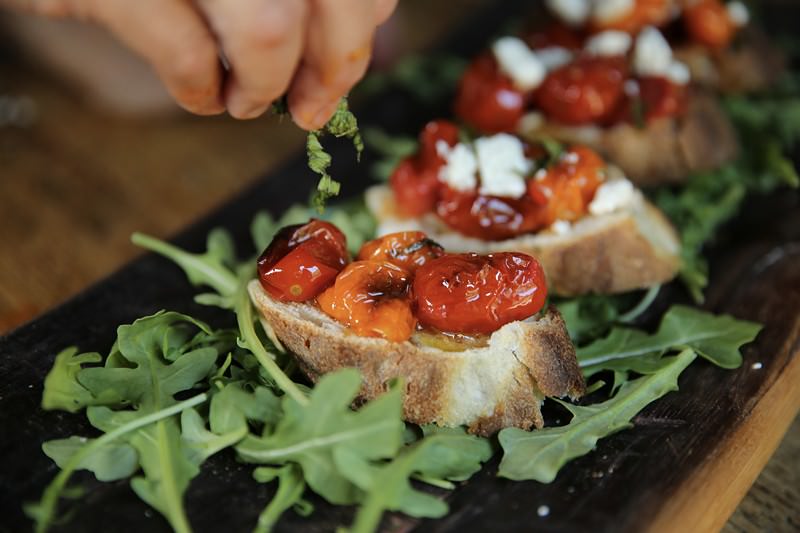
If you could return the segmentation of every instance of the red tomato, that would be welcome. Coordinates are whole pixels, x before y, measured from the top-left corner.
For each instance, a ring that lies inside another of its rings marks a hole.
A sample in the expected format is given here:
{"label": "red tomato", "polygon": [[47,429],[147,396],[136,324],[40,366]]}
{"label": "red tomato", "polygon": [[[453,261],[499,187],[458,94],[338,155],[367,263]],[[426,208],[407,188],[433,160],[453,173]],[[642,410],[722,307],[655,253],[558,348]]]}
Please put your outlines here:
{"label": "red tomato", "polygon": [[418,268],[431,260],[441,256],[444,252],[443,248],[435,242],[427,237],[425,233],[418,231],[408,231],[389,234],[377,239],[369,241],[362,246],[356,260],[387,261],[413,273]]}
{"label": "red tomato", "polygon": [[259,258],[257,263],[259,278],[264,289],[275,298],[284,301],[306,301],[313,298],[332,283],[338,273],[346,264],[348,260],[345,237],[339,229],[327,222],[313,219],[307,224],[288,226],[280,230]]}
{"label": "red tomato", "polygon": [[414,292],[417,304],[417,315],[421,324],[446,332],[470,334],[492,333],[509,322],[525,319],[535,314],[543,307],[547,292],[544,273],[538,261],[532,257],[522,253],[498,253],[485,256],[471,254],[445,255],[426,264],[418,269],[414,282]]}
{"label": "red tomato", "polygon": [[596,152],[586,147],[576,145],[562,154],[557,162],[543,173],[528,181],[528,192],[533,201],[541,207],[541,226],[548,226],[557,220],[574,221],[585,215],[597,189],[603,181],[606,164]]}
{"label": "red tomato", "polygon": [[628,71],[625,57],[582,57],[550,73],[537,92],[538,103],[544,114],[556,121],[566,124],[581,124],[601,122],[613,113],[624,96],[623,87]]}
{"label": "red tomato", "polygon": [[468,124],[482,131],[491,133],[515,131],[519,120],[524,113],[531,96],[515,88],[510,79],[500,73],[494,57],[487,53],[478,57],[468,68],[460,82],[456,98],[455,113]]}
{"label": "red tomato", "polygon": [[671,0],[636,0],[634,7],[625,14],[614,20],[603,23],[594,23],[592,26],[592,31],[618,30],[627,32],[633,34],[637,33],[646,26],[650,25],[659,27],[665,24],[670,20],[675,3]]}
{"label": "red tomato", "polygon": [[417,154],[402,161],[390,177],[390,183],[400,212],[409,217],[414,217],[432,211],[438,198],[439,188],[438,171],[444,161],[439,155],[437,145],[438,141],[444,141],[451,147],[458,143],[458,129],[456,125],[446,120],[435,120],[426,124],[419,136],[419,148]]}
{"label": "red tomato", "polygon": [[676,84],[663,77],[644,77],[639,80],[639,89],[644,115],[646,121],[664,117],[680,116],[685,113],[688,105],[688,95],[686,85]]}
{"label": "red tomato", "polygon": [[396,342],[401,342],[409,339],[416,326],[416,319],[413,314],[410,293],[410,274],[404,269],[385,261],[357,261],[348,265],[337,277],[334,285],[319,295],[317,301],[322,311],[338,321],[350,327],[358,336],[379,337]]}
{"label": "red tomato", "polygon": [[435,120],[427,123],[419,134],[419,149],[417,157],[421,166],[425,168],[433,166],[437,167],[442,165],[444,161],[439,154],[437,144],[440,140],[446,142],[450,147],[454,146],[458,143],[459,137],[458,127],[452,122],[445,120]]}
{"label": "red tomato", "polygon": [[420,170],[416,157],[411,157],[403,160],[394,171],[390,178],[390,183],[398,209],[404,216],[415,217],[433,210],[436,204],[438,197],[440,185],[438,178],[438,170]]}
{"label": "red tomato", "polygon": [[529,198],[515,199],[480,195],[475,192],[462,192],[444,186],[436,210],[439,217],[449,226],[465,235],[486,240],[502,240],[533,231],[540,227],[537,215],[539,211]]}
{"label": "red tomato", "polygon": [[556,46],[573,50],[579,50],[583,48],[584,42],[584,36],[577,30],[569,27],[559,22],[554,22],[542,30],[531,32],[524,36],[524,39],[532,49],[537,49]]}
{"label": "red tomato", "polygon": [[717,0],[702,0],[687,6],[684,10],[683,19],[685,27],[691,39],[703,45],[713,48],[724,48],[730,44],[736,31],[736,26],[730,17],[724,4]]}

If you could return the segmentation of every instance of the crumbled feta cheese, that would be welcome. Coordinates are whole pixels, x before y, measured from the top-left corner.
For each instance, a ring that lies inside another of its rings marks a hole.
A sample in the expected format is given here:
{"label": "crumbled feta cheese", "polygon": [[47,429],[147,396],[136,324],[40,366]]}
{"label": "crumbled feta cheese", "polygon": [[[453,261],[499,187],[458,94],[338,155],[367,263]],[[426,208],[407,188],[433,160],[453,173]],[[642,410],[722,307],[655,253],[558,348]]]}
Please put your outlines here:
{"label": "crumbled feta cheese", "polygon": [[446,142],[437,143],[436,147],[438,152],[445,160],[445,164],[440,168],[438,177],[452,188],[461,191],[466,191],[473,190],[477,185],[477,161],[475,155],[470,147],[460,142],[450,150]]}
{"label": "crumbled feta cheese", "polygon": [[623,178],[605,182],[598,188],[592,201],[589,206],[590,213],[597,215],[608,214],[630,205],[634,198],[635,190],[632,184],[629,180]]}
{"label": "crumbled feta cheese", "polygon": [[551,47],[540,48],[535,51],[536,55],[548,71],[554,70],[562,66],[571,62],[573,58],[573,53],[569,50],[565,48],[557,46],[549,46]]}
{"label": "crumbled feta cheese", "polygon": [[626,95],[630,97],[635,97],[639,95],[641,91],[640,92],[640,87],[638,81],[634,79],[629,79],[624,82],[623,90]]}
{"label": "crumbled feta cheese", "polygon": [[569,221],[561,220],[557,220],[551,224],[550,229],[555,233],[559,235],[564,235],[570,232],[572,227],[571,223]]}
{"label": "crumbled feta cheese", "polygon": [[670,46],[659,30],[652,26],[648,26],[643,29],[637,37],[633,58],[633,67],[636,73],[643,76],[666,76],[673,62],[673,55]]}
{"label": "crumbled feta cheese", "polygon": [[497,40],[493,45],[492,50],[497,61],[500,71],[509,76],[516,87],[525,91],[537,88],[543,81],[547,73],[545,66],[534,51],[533,52],[525,42],[515,37],[504,37]]}
{"label": "crumbled feta cheese", "polygon": [[601,56],[615,56],[627,54],[632,44],[632,38],[628,33],[614,30],[607,30],[599,33],[591,37],[587,42],[584,49],[592,55]]}
{"label": "crumbled feta cheese", "polygon": [[678,85],[684,85],[688,84],[691,78],[691,74],[689,68],[682,62],[675,60],[671,64],[665,76],[672,82]]}
{"label": "crumbled feta cheese", "polygon": [[526,188],[525,176],[532,170],[532,162],[525,158],[523,143],[517,137],[503,133],[480,138],[475,141],[475,147],[481,180],[479,193],[484,195],[510,197],[516,198],[525,194]]}
{"label": "crumbled feta cheese", "polygon": [[540,517],[545,517],[549,515],[550,514],[550,510],[549,506],[545,505],[540,505],[537,509],[537,515]]}
{"label": "crumbled feta cheese", "polygon": [[608,23],[618,20],[633,10],[636,4],[635,0],[593,0],[592,18],[599,23]]}
{"label": "crumbled feta cheese", "polygon": [[743,2],[735,0],[727,3],[726,8],[729,17],[734,24],[738,27],[746,26],[750,20],[750,14],[748,8]]}
{"label": "crumbled feta cheese", "polygon": [[518,123],[518,131],[525,132],[532,132],[541,128],[545,123],[545,118],[543,114],[532,110],[531,112],[525,113],[520,119]]}
{"label": "crumbled feta cheese", "polygon": [[760,362],[756,362],[751,365],[751,368],[755,370],[759,370],[763,368],[763,364]]}
{"label": "crumbled feta cheese", "polygon": [[553,13],[565,23],[571,26],[582,26],[587,20],[589,16],[591,8],[591,0],[546,0],[546,4],[550,11]]}

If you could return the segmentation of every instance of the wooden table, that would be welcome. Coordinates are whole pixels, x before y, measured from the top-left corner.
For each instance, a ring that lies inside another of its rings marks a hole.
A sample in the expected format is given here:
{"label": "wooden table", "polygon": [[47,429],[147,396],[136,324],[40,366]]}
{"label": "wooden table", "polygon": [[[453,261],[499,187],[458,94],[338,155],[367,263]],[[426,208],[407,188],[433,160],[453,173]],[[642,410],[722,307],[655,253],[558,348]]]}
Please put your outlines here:
{"label": "wooden table", "polygon": [[[58,304],[113,271],[141,252],[129,243],[129,235],[137,230],[166,238],[225,201],[289,154],[301,149],[303,136],[292,124],[267,118],[240,123],[225,117],[198,118],[180,114],[163,118],[135,119],[114,118],[87,105],[80,96],[7,45],[2,50],[5,59],[0,66],[0,318],[0,334]],[[724,528],[724,532],[753,531],[800,531],[800,420],[795,420],[776,452]],[[398,24],[413,25],[415,32],[407,32],[392,45],[405,49],[419,49],[454,21],[450,4],[405,0]],[[21,118],[8,117],[10,107],[27,115]],[[755,459],[766,463],[771,449]]]}

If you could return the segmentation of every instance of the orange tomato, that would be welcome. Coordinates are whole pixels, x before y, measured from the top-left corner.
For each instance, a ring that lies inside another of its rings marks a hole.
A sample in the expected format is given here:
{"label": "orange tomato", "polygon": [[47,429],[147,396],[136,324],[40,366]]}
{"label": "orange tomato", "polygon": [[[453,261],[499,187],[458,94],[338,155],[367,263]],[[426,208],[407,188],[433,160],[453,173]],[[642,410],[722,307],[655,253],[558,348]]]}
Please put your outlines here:
{"label": "orange tomato", "polygon": [[683,16],[684,25],[692,40],[709,47],[719,49],[724,48],[730,44],[736,32],[736,26],[730,17],[724,4],[717,0],[701,0],[686,7]]}
{"label": "orange tomato", "polygon": [[405,270],[387,261],[355,261],[347,266],[337,277],[335,283],[317,297],[317,301],[323,312],[352,329],[358,336],[379,337],[395,342],[401,342],[409,339],[416,327],[416,319],[413,314],[410,292],[410,274]]}
{"label": "orange tomato", "polygon": [[389,234],[377,239],[366,242],[361,248],[357,256],[357,260],[387,261],[413,273],[418,268],[431,260],[441,256],[444,252],[443,248],[435,242],[428,238],[424,232],[416,231],[408,231]]}

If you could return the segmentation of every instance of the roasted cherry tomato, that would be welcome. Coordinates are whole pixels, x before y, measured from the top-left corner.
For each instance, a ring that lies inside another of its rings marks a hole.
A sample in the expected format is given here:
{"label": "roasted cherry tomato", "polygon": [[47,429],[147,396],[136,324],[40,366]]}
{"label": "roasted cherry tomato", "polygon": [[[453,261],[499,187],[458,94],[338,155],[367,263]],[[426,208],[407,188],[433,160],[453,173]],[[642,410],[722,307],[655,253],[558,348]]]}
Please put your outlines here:
{"label": "roasted cherry tomato", "polygon": [[736,27],[724,4],[718,0],[700,0],[685,7],[683,15],[684,25],[691,39],[703,45],[713,48],[724,48],[730,44],[736,32]]}
{"label": "roasted cherry tomato", "polygon": [[437,215],[450,227],[465,235],[486,240],[501,240],[534,231],[541,226],[536,214],[535,206],[528,197],[518,199],[480,195],[475,192],[463,192],[444,186],[439,201],[436,206]]}
{"label": "roasted cherry tomato", "polygon": [[548,226],[557,220],[574,221],[585,215],[597,189],[605,178],[606,164],[596,152],[586,147],[577,146],[569,149],[560,156],[557,162],[528,181],[528,192],[531,198],[540,208],[542,226]]}
{"label": "roasted cherry tomato", "polygon": [[633,34],[637,33],[646,26],[650,25],[659,27],[669,22],[672,15],[672,10],[675,8],[673,0],[636,0],[634,6],[628,11],[616,19],[600,23],[596,21],[592,24],[592,31],[618,30]]}
{"label": "roasted cherry tomato", "polygon": [[401,342],[410,338],[416,326],[416,319],[412,311],[410,275],[406,270],[386,261],[357,261],[348,265],[338,276],[334,284],[316,298],[321,310],[338,321],[348,326],[358,335],[370,337],[381,337],[391,341]]}
{"label": "roasted cherry tomato", "polygon": [[470,65],[461,80],[456,98],[455,109],[456,114],[470,125],[482,131],[491,133],[515,131],[519,120],[523,115],[531,96],[515,88],[511,80],[500,72],[493,56],[487,53],[480,56]]}
{"label": "roasted cherry tomato", "polygon": [[688,104],[687,86],[673,83],[669,79],[661,77],[644,77],[639,79],[639,98],[641,99],[644,115],[646,121],[667,117],[680,116],[686,112]]}
{"label": "roasted cherry tomato", "polygon": [[485,256],[474,254],[445,255],[426,264],[418,269],[414,282],[414,292],[417,304],[417,316],[422,325],[448,332],[470,334],[492,333],[509,322],[525,319],[535,314],[543,307],[547,292],[544,273],[538,261],[532,257],[522,253],[498,253]]}
{"label": "roasted cherry tomato", "polygon": [[258,272],[261,283],[265,290],[274,297],[283,301],[306,301],[315,297],[332,283],[348,261],[345,235],[330,223],[314,219],[307,224],[288,226],[279,231],[275,238],[258,259]]}
{"label": "roasted cherry tomato", "polygon": [[390,177],[390,186],[393,192],[398,210],[405,216],[414,217],[421,215],[434,209],[439,193],[440,183],[438,179],[438,171],[420,170],[416,157],[410,157],[401,161]]}
{"label": "roasted cherry tomato", "polygon": [[528,32],[523,38],[533,50],[550,47],[560,47],[575,51],[582,49],[584,44],[584,37],[582,33],[559,22],[554,22],[542,30]]}
{"label": "roasted cherry tomato", "polygon": [[362,246],[357,257],[358,260],[370,260],[387,261],[413,273],[418,268],[431,260],[441,256],[444,252],[443,248],[433,240],[429,239],[425,233],[417,231],[408,231],[389,234],[377,239],[371,240]]}
{"label": "roasted cherry tomato", "polygon": [[450,147],[458,143],[458,128],[453,123],[443,120],[436,120],[426,124],[419,136],[419,149],[416,155],[403,160],[391,175],[390,182],[398,207],[402,214],[411,217],[418,216],[433,210],[438,197],[439,189],[438,171],[444,161],[438,151],[437,145],[439,141],[445,141]]}
{"label": "roasted cherry tomato", "polygon": [[624,96],[624,83],[628,70],[625,57],[593,57],[585,56],[550,73],[538,90],[537,97],[540,108],[549,117],[558,122],[573,125],[602,122],[613,113]]}
{"label": "roasted cherry tomato", "polygon": [[452,122],[445,120],[435,120],[427,123],[418,136],[419,142],[419,150],[417,156],[420,166],[426,168],[434,166],[439,167],[446,161],[439,155],[438,142],[443,141],[450,147],[454,146],[458,143],[459,137],[458,127]]}

